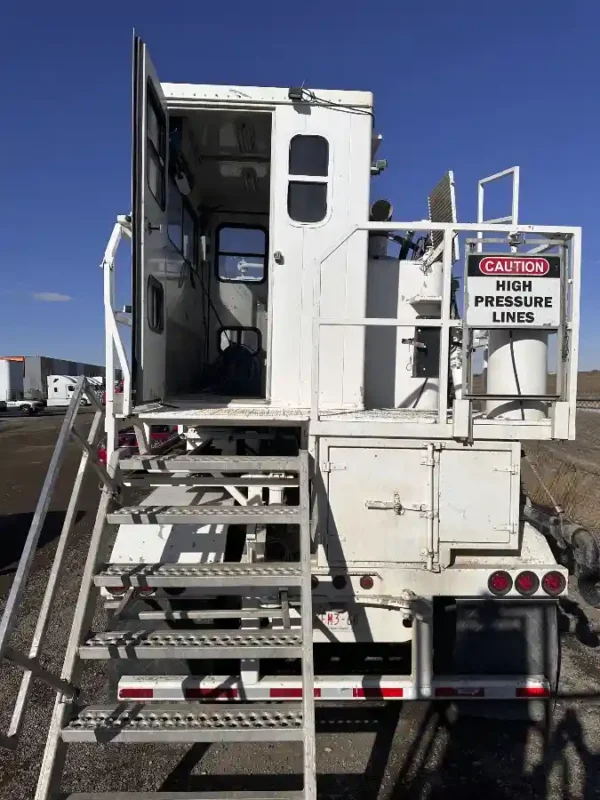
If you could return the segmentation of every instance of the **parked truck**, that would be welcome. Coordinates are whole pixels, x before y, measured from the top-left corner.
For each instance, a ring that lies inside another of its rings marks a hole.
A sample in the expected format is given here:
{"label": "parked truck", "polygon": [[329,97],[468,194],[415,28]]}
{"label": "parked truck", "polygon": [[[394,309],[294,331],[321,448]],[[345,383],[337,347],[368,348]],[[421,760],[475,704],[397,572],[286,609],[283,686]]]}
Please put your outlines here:
{"label": "parked truck", "polygon": [[[76,390],[79,376],[59,375],[49,375],[47,379],[47,403],[48,407],[64,407],[68,406]],[[104,379],[100,376],[87,378],[89,385],[100,397],[104,390]],[[88,398],[84,396],[81,400],[81,405],[88,406],[91,404]]]}
{"label": "parked truck", "polygon": [[[134,53],[133,210],[116,222],[103,262],[106,333],[106,407],[98,410],[82,459],[87,466],[105,420],[107,467],[94,463],[104,483],[62,672],[55,677],[36,661],[71,526],[64,528],[29,660],[5,649],[4,654],[58,689],[36,800],[60,794],[65,750],[72,743],[301,741],[305,799],[316,800],[315,703],[409,700],[458,703],[459,710],[499,717],[548,710],[558,682],[557,602],[567,591],[567,574],[554,538],[528,515],[520,477],[523,443],[575,438],[581,228],[523,224],[518,215],[518,167],[479,181],[478,219],[457,222],[454,177],[450,171],[434,187],[418,220],[395,220],[390,202],[377,198],[378,146],[370,92],[161,83],[140,39]],[[78,700],[82,665],[89,658],[110,662],[116,672],[108,702],[85,706]],[[125,312],[114,307],[115,255],[122,236],[132,241],[132,298]],[[485,221],[485,188],[494,179],[513,181],[513,204],[501,220]],[[0,648],[5,648],[23,584],[15,580],[0,629]],[[65,442],[84,394],[94,403],[92,387],[80,381],[65,419]],[[6,744],[12,746],[21,727],[29,687],[27,672]],[[177,426],[178,434],[154,446],[147,432],[156,424]],[[98,602],[111,611],[109,630],[91,629]],[[134,427],[138,448],[116,446],[122,427]],[[19,574],[24,579],[38,532],[34,523]],[[562,551],[590,545],[584,534],[560,542]],[[556,389],[547,391],[548,358],[557,366]],[[591,549],[587,575],[597,574],[597,553]],[[122,391],[115,393],[115,366],[123,369]],[[79,474],[70,508],[78,507]]]}
{"label": "parked truck", "polygon": [[21,362],[10,360],[0,359],[0,411],[13,410],[18,410],[22,415],[29,416],[37,414],[44,407],[44,403],[32,398],[26,398],[24,394],[23,369]]}

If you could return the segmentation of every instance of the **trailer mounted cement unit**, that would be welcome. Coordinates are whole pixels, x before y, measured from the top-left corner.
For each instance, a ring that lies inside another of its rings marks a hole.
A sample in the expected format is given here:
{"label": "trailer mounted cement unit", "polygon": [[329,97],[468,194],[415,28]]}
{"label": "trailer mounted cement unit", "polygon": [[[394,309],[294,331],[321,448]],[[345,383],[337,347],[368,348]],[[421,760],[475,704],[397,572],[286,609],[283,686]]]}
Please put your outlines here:
{"label": "trailer mounted cement unit", "polygon": [[[99,407],[89,438],[74,434],[85,451],[30,656],[3,651],[26,671],[6,745],[15,746],[33,673],[58,689],[36,800],[60,795],[65,750],[74,742],[302,742],[304,789],[292,796],[316,799],[315,705],[323,701],[406,700],[459,701],[498,717],[549,699],[556,688],[558,656],[557,599],[567,591],[567,574],[542,532],[527,521],[520,479],[522,442],[575,438],[581,234],[579,227],[526,225],[518,220],[518,168],[480,181],[478,220],[458,223],[452,172],[443,177],[428,198],[428,220],[395,220],[389,202],[376,200],[379,137],[373,131],[373,97],[368,92],[160,83],[143,42],[135,41],[133,211],[117,221],[103,260],[106,331],[106,408]],[[37,660],[87,462],[101,474],[103,487],[61,677],[50,674]],[[108,703],[84,706],[77,693],[86,661],[110,662],[117,674]],[[132,300],[124,310],[115,309],[115,255],[122,235],[132,241]],[[495,178],[513,181],[513,206],[503,219],[485,220],[484,189]],[[5,648],[38,534],[35,522],[0,629],[0,645]],[[95,394],[82,380],[67,414],[56,458],[72,430],[80,399]],[[150,425],[178,425],[178,435],[158,448],[150,446]],[[136,430],[140,452],[115,448],[119,428],[131,426]],[[107,472],[93,457],[104,423],[110,452]],[[98,602],[111,612],[107,630],[91,629]],[[547,390],[548,364],[556,369],[556,389]],[[115,394],[115,367],[123,370],[123,391]]]}

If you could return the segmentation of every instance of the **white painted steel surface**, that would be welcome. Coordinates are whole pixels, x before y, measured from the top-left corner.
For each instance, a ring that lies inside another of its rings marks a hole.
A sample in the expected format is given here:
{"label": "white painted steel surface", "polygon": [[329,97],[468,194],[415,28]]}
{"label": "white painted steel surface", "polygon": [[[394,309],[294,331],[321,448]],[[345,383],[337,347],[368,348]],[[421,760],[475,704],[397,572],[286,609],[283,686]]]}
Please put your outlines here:
{"label": "white painted steel surface", "polygon": [[[547,394],[548,358],[548,333],[544,331],[526,330],[504,330],[496,329],[489,332],[487,379],[487,392],[492,395],[508,395],[517,399],[519,395],[532,396],[542,396]],[[487,400],[486,405],[487,417],[503,420],[539,421],[547,417],[548,403],[542,400]]]}

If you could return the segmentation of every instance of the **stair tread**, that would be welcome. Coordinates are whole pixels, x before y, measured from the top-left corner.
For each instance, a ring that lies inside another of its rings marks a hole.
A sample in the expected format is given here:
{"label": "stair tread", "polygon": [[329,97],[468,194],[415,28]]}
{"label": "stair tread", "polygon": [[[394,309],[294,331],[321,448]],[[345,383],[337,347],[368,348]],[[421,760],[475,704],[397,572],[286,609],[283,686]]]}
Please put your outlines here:
{"label": "stair tread", "polygon": [[217,586],[243,586],[254,585],[279,587],[298,586],[301,582],[302,573],[300,564],[292,562],[216,563],[185,564],[173,563],[143,564],[105,564],[94,577],[95,585],[110,587],[133,586],[172,587]]}
{"label": "stair tread", "polygon": [[199,630],[176,630],[172,629],[160,630],[141,629],[129,631],[109,631],[92,634],[78,650],[82,659],[131,658],[157,659],[164,658],[235,658],[302,657],[302,638],[300,630],[289,631],[264,629],[252,630]]}
{"label": "stair tread", "polygon": [[191,703],[148,705],[133,702],[90,706],[83,708],[64,727],[61,734],[64,741],[146,742],[151,741],[183,742],[200,741],[232,741],[261,740],[266,741],[301,740],[304,735],[302,707],[300,703],[273,704],[239,704],[234,705]]}
{"label": "stair tread", "polygon": [[191,791],[179,792],[162,792],[142,792],[72,793],[60,795],[56,800],[304,800],[304,791],[256,791],[206,792],[202,791],[198,792]]}
{"label": "stair tread", "polygon": [[164,455],[156,454],[141,455],[124,458],[119,461],[119,465],[122,470],[156,470],[170,472],[238,472],[269,471],[269,472],[292,471],[297,472],[300,468],[300,456],[258,456],[216,455],[200,455],[181,453]]}
{"label": "stair tread", "polygon": [[299,522],[301,518],[300,507],[283,505],[259,505],[237,506],[211,505],[171,506],[138,505],[121,507],[108,514],[107,521],[112,524],[122,524],[139,522],[145,524],[173,524],[177,523],[224,524],[260,524],[267,520],[271,523],[280,523]]}

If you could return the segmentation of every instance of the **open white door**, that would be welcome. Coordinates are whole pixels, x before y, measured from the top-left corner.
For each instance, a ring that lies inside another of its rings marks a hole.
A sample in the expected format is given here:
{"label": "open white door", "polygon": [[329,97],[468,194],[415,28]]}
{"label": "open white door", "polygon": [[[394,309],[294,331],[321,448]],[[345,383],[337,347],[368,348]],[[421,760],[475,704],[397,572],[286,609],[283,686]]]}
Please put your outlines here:
{"label": "open white door", "polygon": [[167,227],[168,145],[168,114],[162,89],[145,44],[139,37],[135,36],[133,58],[133,168],[132,191],[133,226],[133,310],[132,377],[135,405],[165,396],[166,279],[165,254]]}

